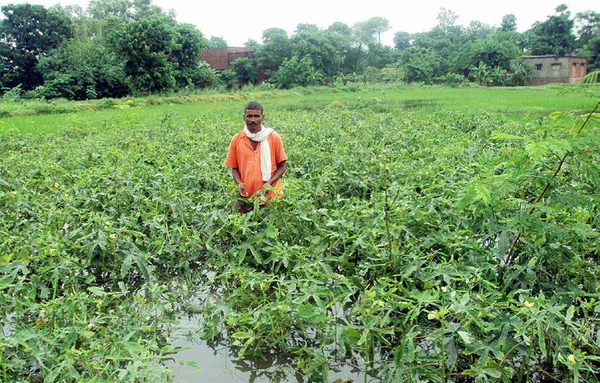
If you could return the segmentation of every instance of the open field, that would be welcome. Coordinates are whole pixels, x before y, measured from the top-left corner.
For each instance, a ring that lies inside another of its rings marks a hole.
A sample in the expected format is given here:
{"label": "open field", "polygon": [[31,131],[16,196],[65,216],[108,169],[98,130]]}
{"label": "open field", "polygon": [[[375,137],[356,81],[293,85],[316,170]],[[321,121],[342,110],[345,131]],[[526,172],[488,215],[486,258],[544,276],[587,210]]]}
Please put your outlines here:
{"label": "open field", "polygon": [[193,118],[202,115],[213,115],[239,113],[239,105],[249,99],[260,99],[268,106],[271,113],[288,110],[312,110],[322,108],[332,103],[341,104],[352,109],[368,107],[374,110],[399,115],[408,110],[417,110],[421,113],[429,114],[445,110],[464,110],[477,113],[482,111],[501,115],[514,120],[525,121],[557,111],[573,111],[585,114],[595,98],[576,93],[559,95],[559,91],[565,87],[514,88],[452,88],[437,86],[428,87],[384,85],[374,85],[363,87],[358,85],[339,88],[300,88],[290,91],[269,91],[251,90],[230,94],[186,95],[167,97],[153,97],[77,102],[0,102],[0,114],[9,115],[0,119],[0,131],[15,131],[23,133],[41,133],[56,132],[62,128],[74,126],[87,129],[102,127],[108,124],[120,124],[151,123],[169,111],[187,118]]}
{"label": "open field", "polygon": [[[330,381],[339,377],[360,377],[366,381],[520,381],[529,380],[592,381],[600,378],[599,281],[600,130],[597,115],[576,135],[598,99],[574,94],[558,96],[556,89],[463,89],[380,86],[364,89],[312,89],[262,94],[268,121],[282,136],[290,162],[283,182],[285,199],[243,215],[235,212],[236,189],[224,161],[230,137],[242,128],[242,99],[137,106],[145,102],[120,100],[118,109],[39,115],[18,114],[0,119],[0,338],[0,381],[109,380],[163,381],[184,379],[174,375],[173,360],[184,363],[178,345],[185,341],[225,347],[229,358],[252,371],[257,381]],[[201,357],[186,363],[202,381],[211,368]],[[271,361],[269,368],[256,367],[258,361]],[[565,154],[560,173],[553,176]]]}

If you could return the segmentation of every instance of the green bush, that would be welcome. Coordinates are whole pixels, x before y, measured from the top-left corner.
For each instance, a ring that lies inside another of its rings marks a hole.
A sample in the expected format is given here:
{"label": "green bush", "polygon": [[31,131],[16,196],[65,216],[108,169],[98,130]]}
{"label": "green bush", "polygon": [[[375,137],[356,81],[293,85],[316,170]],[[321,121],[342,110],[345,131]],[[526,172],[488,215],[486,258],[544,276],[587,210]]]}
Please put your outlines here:
{"label": "green bush", "polygon": [[21,83],[19,85],[10,89],[8,89],[3,93],[2,98],[3,101],[16,102],[21,100],[22,91],[21,87]]}
{"label": "green bush", "polygon": [[272,80],[279,88],[289,89],[298,86],[321,85],[323,84],[323,74],[319,71],[315,70],[311,58],[307,56],[300,59],[296,56],[294,56],[290,59],[285,59],[279,67]]}
{"label": "green bush", "polygon": [[37,67],[44,76],[44,84],[29,93],[29,97],[50,99],[59,97],[63,97],[73,100],[82,100],[109,97],[122,97],[129,93],[130,89],[126,83],[124,68],[124,63],[120,57],[98,42],[93,40],[83,40],[73,39],[68,43],[51,52],[48,56],[41,57]]}
{"label": "green bush", "polygon": [[455,87],[462,86],[468,83],[468,81],[463,75],[454,73],[449,73],[445,75],[440,77],[439,80],[444,84],[454,88]]}

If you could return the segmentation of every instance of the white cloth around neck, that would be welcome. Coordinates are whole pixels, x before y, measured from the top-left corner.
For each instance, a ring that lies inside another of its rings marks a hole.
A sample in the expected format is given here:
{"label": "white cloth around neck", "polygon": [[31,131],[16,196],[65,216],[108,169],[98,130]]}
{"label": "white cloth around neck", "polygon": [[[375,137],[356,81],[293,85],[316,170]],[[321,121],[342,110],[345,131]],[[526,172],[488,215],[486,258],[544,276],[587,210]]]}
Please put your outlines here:
{"label": "white cloth around neck", "polygon": [[[262,180],[265,182],[269,181],[271,177],[271,153],[270,146],[267,140],[269,136],[275,129],[265,127],[261,124],[261,130],[255,133],[250,132],[247,126],[244,127],[244,131],[246,135],[250,140],[261,143],[260,147],[260,157]],[[264,142],[266,144],[261,144]]]}

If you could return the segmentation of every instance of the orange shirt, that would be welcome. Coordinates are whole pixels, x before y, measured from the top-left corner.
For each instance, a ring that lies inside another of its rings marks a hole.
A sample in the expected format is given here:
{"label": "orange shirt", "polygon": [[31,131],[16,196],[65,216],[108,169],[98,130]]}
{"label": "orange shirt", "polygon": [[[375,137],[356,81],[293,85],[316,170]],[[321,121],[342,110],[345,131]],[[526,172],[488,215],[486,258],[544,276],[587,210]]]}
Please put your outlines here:
{"label": "orange shirt", "polygon": [[[237,168],[240,173],[242,182],[245,184],[246,189],[250,196],[257,192],[266,182],[262,181],[260,158],[260,148],[263,143],[258,143],[255,150],[253,149],[250,141],[243,130],[231,138],[231,140],[225,164],[225,165],[232,168]],[[275,172],[279,163],[287,160],[287,156],[284,150],[282,140],[279,134],[274,131],[267,138],[271,151],[271,178]],[[282,187],[279,179],[271,186],[277,191],[277,195],[282,197]],[[275,197],[273,192],[269,191],[266,196],[269,200]]]}

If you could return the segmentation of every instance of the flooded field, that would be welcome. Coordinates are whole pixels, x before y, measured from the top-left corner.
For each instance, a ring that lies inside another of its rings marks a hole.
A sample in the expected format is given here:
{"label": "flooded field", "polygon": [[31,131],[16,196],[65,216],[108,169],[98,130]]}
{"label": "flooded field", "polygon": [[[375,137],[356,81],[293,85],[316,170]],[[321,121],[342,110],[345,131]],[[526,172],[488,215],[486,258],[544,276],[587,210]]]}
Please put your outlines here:
{"label": "flooded field", "polygon": [[[356,92],[310,89],[284,97],[265,98],[267,126],[273,126],[282,137],[289,160],[283,182],[284,197],[244,214],[237,213],[238,189],[224,163],[230,138],[242,128],[242,101],[150,106],[134,104],[62,118],[51,115],[13,115],[0,120],[0,370],[0,381],[161,381],[252,382],[524,381],[535,376],[550,376],[559,381],[597,381],[600,376],[598,323],[600,285],[597,261],[599,253],[600,125],[597,116],[588,118],[579,111],[595,107],[588,97],[550,94],[550,90],[401,88],[363,87]],[[28,129],[36,124],[45,134]]]}

